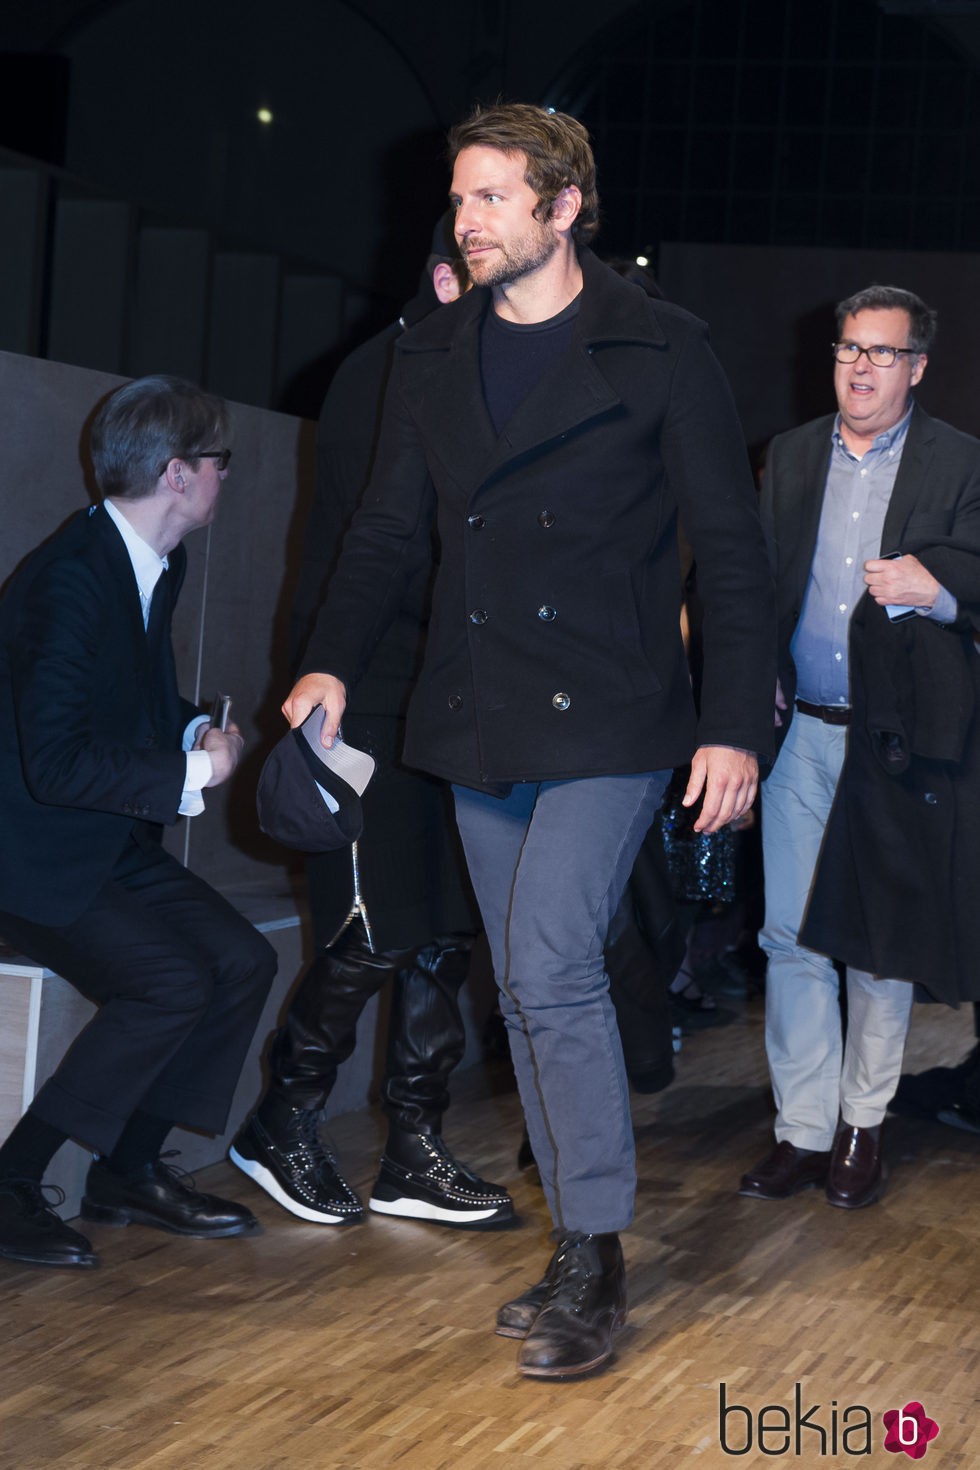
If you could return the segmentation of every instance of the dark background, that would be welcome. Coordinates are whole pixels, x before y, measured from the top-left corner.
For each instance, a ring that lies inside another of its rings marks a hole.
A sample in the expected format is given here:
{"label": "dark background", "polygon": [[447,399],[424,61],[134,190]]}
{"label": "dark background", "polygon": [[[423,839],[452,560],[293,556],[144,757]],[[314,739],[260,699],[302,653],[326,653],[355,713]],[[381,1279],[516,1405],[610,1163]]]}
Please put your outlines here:
{"label": "dark background", "polygon": [[[663,274],[682,246],[855,253],[853,288],[866,283],[859,272],[886,252],[968,256],[980,247],[980,3],[964,0],[609,0],[601,7],[578,0],[468,0],[450,7],[385,0],[41,0],[7,4],[0,15],[0,147],[46,163],[55,189],[127,202],[144,222],[207,231],[209,261],[222,251],[277,263],[263,307],[277,355],[272,367],[249,376],[241,370],[250,335],[243,329],[229,364],[214,350],[200,375],[233,397],[313,416],[335,363],[354,343],[390,319],[412,292],[446,188],[444,129],[478,100],[525,99],[572,111],[594,134],[605,218],[597,246],[607,254],[645,254]],[[51,269],[39,284],[38,332],[29,350],[113,372],[148,370],[128,333],[119,355],[75,344],[86,333],[51,329]],[[826,344],[828,301],[802,290],[770,303],[769,312],[814,314],[813,340]],[[684,272],[691,309],[711,308]],[[138,284],[145,312],[147,270]]]}

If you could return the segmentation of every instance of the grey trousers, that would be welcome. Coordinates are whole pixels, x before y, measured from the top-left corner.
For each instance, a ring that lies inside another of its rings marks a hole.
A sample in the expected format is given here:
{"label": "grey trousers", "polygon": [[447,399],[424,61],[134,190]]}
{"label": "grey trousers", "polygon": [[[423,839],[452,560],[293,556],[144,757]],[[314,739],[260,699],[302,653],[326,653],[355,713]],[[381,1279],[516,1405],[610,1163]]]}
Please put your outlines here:
{"label": "grey trousers", "polygon": [[627,883],[640,846],[661,801],[670,771],[517,785],[505,799],[454,786],[457,819],[471,877],[489,941],[528,1132],[552,1218],[560,1233],[621,1231],[632,1221],[636,1176],[627,1076],[603,958],[607,929]]}

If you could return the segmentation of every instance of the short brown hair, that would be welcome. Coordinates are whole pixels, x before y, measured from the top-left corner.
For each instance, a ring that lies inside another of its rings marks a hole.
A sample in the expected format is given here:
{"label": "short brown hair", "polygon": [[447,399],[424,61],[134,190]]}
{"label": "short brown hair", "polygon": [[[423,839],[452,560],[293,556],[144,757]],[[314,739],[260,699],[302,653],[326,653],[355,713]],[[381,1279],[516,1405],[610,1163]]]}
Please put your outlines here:
{"label": "short brown hair", "polygon": [[448,154],[451,168],[462,150],[472,147],[490,147],[508,155],[523,154],[526,159],[525,181],[538,197],[539,203],[534,216],[545,220],[549,218],[556,199],[567,186],[574,185],[581,191],[582,205],[571,231],[582,244],[591,242],[599,227],[599,203],[596,185],[596,169],[587,129],[573,117],[529,104],[509,103],[486,108],[477,107],[469,117],[454,126],[448,134]]}
{"label": "short brown hair", "polygon": [[934,342],[937,326],[937,312],[926,305],[916,294],[903,288],[875,283],[838,303],[836,310],[836,323],[838,336],[842,333],[844,320],[864,310],[898,309],[907,312],[910,321],[909,338],[909,347],[919,354],[928,354]]}

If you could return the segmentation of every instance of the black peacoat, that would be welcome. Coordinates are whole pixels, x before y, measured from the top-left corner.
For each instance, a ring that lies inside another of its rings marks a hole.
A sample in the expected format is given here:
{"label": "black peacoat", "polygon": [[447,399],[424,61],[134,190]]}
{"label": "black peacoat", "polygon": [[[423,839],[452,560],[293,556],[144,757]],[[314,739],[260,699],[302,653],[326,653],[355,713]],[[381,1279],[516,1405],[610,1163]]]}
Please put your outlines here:
{"label": "black peacoat", "polygon": [[[411,545],[419,527],[435,516],[442,551],[424,662],[409,708],[405,761],[462,784],[493,790],[521,780],[559,779],[669,768],[689,760],[696,744],[729,744],[766,755],[771,751],[774,659],[772,587],[745,448],[727,382],[709,347],[705,325],[677,307],[650,298],[583,251],[583,290],[570,348],[545,375],[497,436],[484,404],[479,362],[479,329],[491,295],[479,288],[431,316],[398,341],[375,469],[306,653],[303,669],[334,673],[351,689],[402,596]],[[705,603],[705,664],[700,722],[696,720],[679,626],[678,508],[694,549]]]}

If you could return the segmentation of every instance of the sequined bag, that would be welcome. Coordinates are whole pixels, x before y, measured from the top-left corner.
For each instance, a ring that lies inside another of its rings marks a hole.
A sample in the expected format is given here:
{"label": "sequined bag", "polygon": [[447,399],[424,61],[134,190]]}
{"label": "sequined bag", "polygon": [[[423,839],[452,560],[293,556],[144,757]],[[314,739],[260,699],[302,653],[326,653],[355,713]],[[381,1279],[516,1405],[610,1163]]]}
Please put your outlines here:
{"label": "sequined bag", "polygon": [[660,814],[661,833],[674,897],[681,901],[731,902],[735,896],[735,835],[729,825],[713,833],[698,833],[693,830],[698,808],[688,809],[681,804],[682,791],[670,788],[666,796]]}

